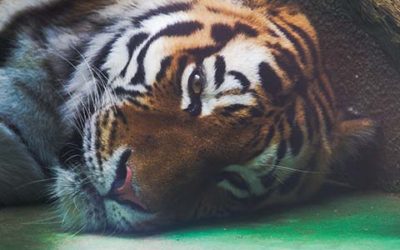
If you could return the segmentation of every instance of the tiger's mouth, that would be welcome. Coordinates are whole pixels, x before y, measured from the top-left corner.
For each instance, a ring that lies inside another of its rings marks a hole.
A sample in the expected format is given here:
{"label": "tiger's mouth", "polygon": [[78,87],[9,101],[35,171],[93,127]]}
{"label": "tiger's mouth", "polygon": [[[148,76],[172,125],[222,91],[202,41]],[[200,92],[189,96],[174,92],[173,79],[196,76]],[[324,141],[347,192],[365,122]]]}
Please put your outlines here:
{"label": "tiger's mouth", "polygon": [[59,170],[57,180],[55,184],[55,195],[58,200],[58,209],[61,213],[62,223],[64,228],[75,231],[78,230],[83,232],[114,231],[126,232],[145,231],[153,229],[145,226],[156,218],[155,214],[148,210],[144,204],[138,200],[132,191],[131,185],[132,175],[131,171],[126,168],[126,170],[120,170],[121,178],[125,178],[123,182],[117,179],[113,184],[113,189],[105,195],[101,195],[92,182],[82,173],[77,173],[76,168],[67,170]]}
{"label": "tiger's mouth", "polygon": [[[92,183],[88,182],[83,178],[75,178],[79,175],[71,171],[65,170],[61,170],[57,179],[55,191],[55,195],[57,198],[57,207],[61,215],[63,227],[68,230],[87,232],[111,231],[124,232],[146,231],[153,229],[147,226],[157,218],[156,214],[150,212],[144,207],[142,203],[132,199],[127,200],[113,195],[101,196]],[[124,185],[118,188],[126,188]]]}

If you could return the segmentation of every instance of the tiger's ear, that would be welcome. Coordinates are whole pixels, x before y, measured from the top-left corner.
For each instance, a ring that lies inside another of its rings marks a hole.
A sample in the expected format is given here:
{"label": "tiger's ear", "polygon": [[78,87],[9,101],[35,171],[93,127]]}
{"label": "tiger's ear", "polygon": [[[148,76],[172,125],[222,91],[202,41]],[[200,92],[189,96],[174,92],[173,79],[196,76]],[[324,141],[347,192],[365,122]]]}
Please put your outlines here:
{"label": "tiger's ear", "polygon": [[335,132],[336,138],[336,142],[334,146],[331,167],[333,179],[342,183],[346,183],[352,186],[366,188],[375,186],[375,182],[377,167],[380,160],[383,141],[383,134],[378,122],[363,116],[357,112],[350,108],[340,113]]}

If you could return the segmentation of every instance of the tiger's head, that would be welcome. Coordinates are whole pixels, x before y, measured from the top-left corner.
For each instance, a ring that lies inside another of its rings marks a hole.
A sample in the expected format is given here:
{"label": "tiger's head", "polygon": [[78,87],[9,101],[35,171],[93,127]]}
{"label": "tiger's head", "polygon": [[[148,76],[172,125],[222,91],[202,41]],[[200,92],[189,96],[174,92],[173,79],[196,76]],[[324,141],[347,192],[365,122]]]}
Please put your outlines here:
{"label": "tiger's head", "polygon": [[108,228],[124,231],[135,230],[140,231],[154,229],[169,224],[208,217],[225,216],[233,213],[252,210],[274,203],[286,202],[306,197],[315,191],[323,180],[339,138],[340,127],[337,123],[334,97],[321,63],[316,33],[305,16],[290,8],[280,7],[273,8],[264,4],[247,4],[224,1],[199,0],[195,1],[170,1],[166,3],[120,6],[124,11],[116,20],[96,34],[87,44],[84,54],[86,59],[78,65],[66,89],[70,96],[63,110],[77,126],[81,156],[79,162],[58,171],[56,193],[66,226],[90,231]]}

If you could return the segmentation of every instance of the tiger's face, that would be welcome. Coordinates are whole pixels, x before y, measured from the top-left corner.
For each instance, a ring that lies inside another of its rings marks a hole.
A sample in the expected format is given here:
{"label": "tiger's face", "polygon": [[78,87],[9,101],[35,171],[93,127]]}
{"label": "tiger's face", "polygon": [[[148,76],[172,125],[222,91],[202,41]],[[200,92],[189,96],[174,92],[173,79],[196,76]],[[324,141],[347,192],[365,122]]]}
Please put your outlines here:
{"label": "tiger's face", "polygon": [[[135,13],[130,21],[112,25],[89,41],[85,54],[88,59],[79,64],[68,88],[71,98],[64,107],[81,128],[81,158],[79,164],[59,171],[55,188],[66,226],[95,230],[106,228],[123,231],[152,229],[173,223],[208,217],[223,216],[242,211],[249,211],[272,203],[289,201],[310,194],[320,184],[323,174],[305,177],[300,170],[324,172],[329,159],[330,135],[334,118],[333,99],[329,84],[319,62],[316,35],[305,16],[283,8],[270,9],[267,5],[250,8],[230,3],[203,0],[196,1],[172,2],[166,5],[148,7],[141,13]],[[300,169],[296,173],[287,169]]]}

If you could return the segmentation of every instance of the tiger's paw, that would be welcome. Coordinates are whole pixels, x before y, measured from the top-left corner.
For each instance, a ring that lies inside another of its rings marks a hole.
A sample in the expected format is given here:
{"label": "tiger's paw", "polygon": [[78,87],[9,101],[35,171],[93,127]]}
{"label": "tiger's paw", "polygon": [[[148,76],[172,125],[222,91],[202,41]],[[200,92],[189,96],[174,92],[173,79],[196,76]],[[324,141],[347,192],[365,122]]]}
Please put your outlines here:
{"label": "tiger's paw", "polygon": [[41,200],[44,196],[45,184],[43,181],[45,177],[39,165],[35,161],[18,134],[18,130],[13,126],[0,117],[0,200],[0,205],[12,205],[31,202]]}

